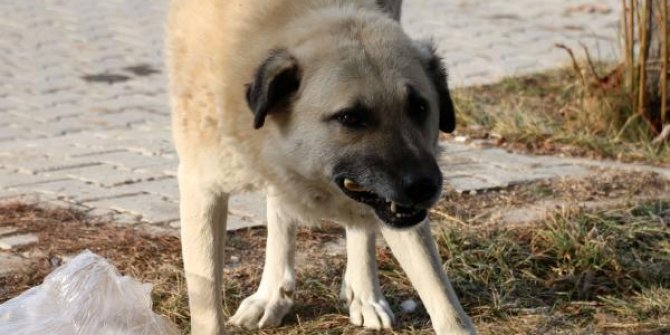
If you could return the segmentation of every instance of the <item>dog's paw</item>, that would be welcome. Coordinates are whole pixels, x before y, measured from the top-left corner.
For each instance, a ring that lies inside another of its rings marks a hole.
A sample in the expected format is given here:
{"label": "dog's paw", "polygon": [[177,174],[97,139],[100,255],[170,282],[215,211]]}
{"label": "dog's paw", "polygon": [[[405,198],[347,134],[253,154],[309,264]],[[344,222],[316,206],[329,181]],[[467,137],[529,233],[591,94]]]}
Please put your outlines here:
{"label": "dog's paw", "polygon": [[461,316],[453,315],[449,316],[442,314],[438,314],[435,318],[431,318],[431,322],[436,335],[477,335],[476,331],[472,325],[470,319],[462,319],[461,317],[467,318],[467,316]]}
{"label": "dog's paw", "polygon": [[348,305],[350,319],[350,323],[358,326],[362,326],[365,328],[378,330],[383,329],[391,329],[394,321],[394,315],[388,303],[383,295],[372,292],[355,292],[350,286],[345,284],[342,288],[341,297]]}
{"label": "dog's paw", "polygon": [[276,327],[280,325],[284,316],[288,313],[293,305],[293,300],[290,292],[280,289],[277,293],[271,294],[257,292],[243,300],[236,312],[229,320],[231,324],[249,329],[255,329],[272,327]]}

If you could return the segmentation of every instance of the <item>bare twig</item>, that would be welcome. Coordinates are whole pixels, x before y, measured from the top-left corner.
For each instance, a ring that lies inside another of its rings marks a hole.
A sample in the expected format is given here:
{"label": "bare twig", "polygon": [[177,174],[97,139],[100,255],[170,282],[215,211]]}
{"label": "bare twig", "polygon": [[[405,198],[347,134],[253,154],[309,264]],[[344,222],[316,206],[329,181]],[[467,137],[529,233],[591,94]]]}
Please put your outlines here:
{"label": "bare twig", "polygon": [[615,136],[615,141],[619,141],[621,137],[634,120],[640,117],[640,114],[634,113],[629,117],[619,131],[616,137]]}
{"label": "bare twig", "polygon": [[634,65],[633,26],[633,17],[631,14],[631,6],[627,5],[628,1],[629,2],[633,0],[622,0],[622,29],[624,37],[623,38],[623,48],[625,57],[625,61],[626,71],[628,75],[625,85],[630,88],[634,80]]}
{"label": "bare twig", "polygon": [[560,48],[564,50],[568,53],[571,58],[574,71],[579,75],[583,85],[583,87],[587,88],[587,84],[586,79],[578,62],[574,54],[572,49],[563,44],[557,43],[559,44],[555,44],[555,47]]}
{"label": "bare twig", "polygon": [[647,95],[647,61],[649,57],[650,43],[650,29],[651,19],[650,15],[651,7],[651,0],[643,0],[642,9],[642,17],[639,22],[640,48],[639,67],[640,71],[639,80],[639,86],[637,112],[644,117],[646,115]]}
{"label": "bare twig", "polygon": [[[628,20],[628,50],[630,58],[630,62],[628,70],[629,74],[628,79],[628,86],[634,97],[637,96],[636,87],[635,83],[637,76],[637,71],[635,55],[635,31],[636,23],[635,19],[637,10],[636,9],[637,0],[629,0],[629,11],[627,12]],[[636,112],[637,110],[637,99],[631,99],[633,102],[633,111]]]}
{"label": "bare twig", "polygon": [[441,211],[435,210],[431,210],[430,213],[434,214],[441,217],[442,218],[459,224],[467,226],[469,224],[464,221],[456,217],[450,215]]}
{"label": "bare twig", "polygon": [[592,76],[599,82],[603,81],[602,80],[602,79],[597,72],[589,50],[587,46],[583,43],[580,43],[580,44],[584,51]]}
{"label": "bare twig", "polygon": [[652,144],[660,144],[670,138],[670,124],[666,124],[663,128],[659,135],[652,141]]}
{"label": "bare twig", "polygon": [[630,62],[630,56],[628,51],[629,49],[628,45],[629,40],[628,27],[628,19],[627,10],[628,12],[627,0],[621,0],[621,10],[622,14],[621,21],[621,29],[623,36],[621,39],[623,54],[624,52],[625,63],[627,67]]}
{"label": "bare twig", "polygon": [[661,123],[664,127],[661,135],[666,130],[670,120],[668,120],[668,108],[667,104],[668,96],[668,86],[669,56],[670,58],[669,51],[670,46],[669,37],[669,27],[668,21],[670,18],[668,15],[668,1],[663,0],[660,5],[661,7],[661,22],[662,28],[661,28],[663,39],[662,38],[661,63],[660,91],[661,105]]}

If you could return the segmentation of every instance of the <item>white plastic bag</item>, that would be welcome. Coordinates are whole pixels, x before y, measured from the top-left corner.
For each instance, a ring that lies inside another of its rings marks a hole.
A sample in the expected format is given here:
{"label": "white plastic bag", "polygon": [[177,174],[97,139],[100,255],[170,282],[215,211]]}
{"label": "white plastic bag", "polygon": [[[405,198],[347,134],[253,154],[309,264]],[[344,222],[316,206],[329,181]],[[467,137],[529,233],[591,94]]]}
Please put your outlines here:
{"label": "white plastic bag", "polygon": [[116,268],[105,259],[87,250],[46,276],[42,285],[30,289],[19,296],[0,305],[0,334],[5,335],[145,335],[180,334],[175,325],[165,318],[152,312],[151,285],[140,283],[132,278],[120,275]]}

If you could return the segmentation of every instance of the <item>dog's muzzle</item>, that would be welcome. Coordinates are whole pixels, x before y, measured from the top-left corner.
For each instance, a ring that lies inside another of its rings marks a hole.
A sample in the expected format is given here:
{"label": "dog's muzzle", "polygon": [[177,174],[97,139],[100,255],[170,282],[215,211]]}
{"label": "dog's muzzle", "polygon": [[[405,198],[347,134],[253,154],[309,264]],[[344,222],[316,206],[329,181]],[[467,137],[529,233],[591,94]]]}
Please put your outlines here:
{"label": "dog's muzzle", "polygon": [[440,195],[441,177],[436,179],[426,176],[409,175],[403,178],[400,189],[395,196],[383,196],[373,191],[350,177],[345,176],[341,176],[334,178],[336,183],[345,195],[354,200],[372,207],[380,220],[391,227],[400,229],[412,227],[424,221],[426,218],[430,207]]}

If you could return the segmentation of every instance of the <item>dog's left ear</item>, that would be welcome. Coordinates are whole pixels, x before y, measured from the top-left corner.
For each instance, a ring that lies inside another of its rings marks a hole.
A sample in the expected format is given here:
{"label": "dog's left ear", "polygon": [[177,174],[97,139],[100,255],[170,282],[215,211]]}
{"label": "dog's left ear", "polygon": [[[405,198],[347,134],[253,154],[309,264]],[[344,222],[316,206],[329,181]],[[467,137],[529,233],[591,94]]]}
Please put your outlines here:
{"label": "dog's left ear", "polygon": [[438,94],[440,119],[439,120],[439,129],[444,132],[449,133],[453,132],[456,126],[455,111],[453,103],[449,92],[447,80],[447,71],[442,59],[437,54],[433,43],[418,43],[417,46],[424,60],[425,68],[428,75],[432,81]]}
{"label": "dog's left ear", "polygon": [[279,50],[273,52],[256,71],[255,77],[252,83],[247,85],[246,98],[248,104],[251,110],[254,114],[254,128],[258,129],[262,127],[268,114],[276,113],[286,111],[298,90],[300,86],[301,77],[300,70],[296,59],[285,50]]}

